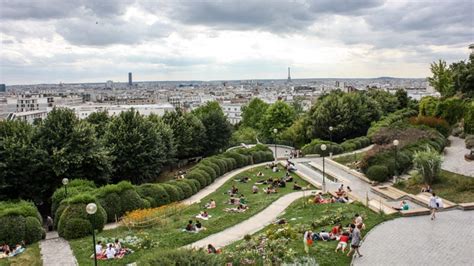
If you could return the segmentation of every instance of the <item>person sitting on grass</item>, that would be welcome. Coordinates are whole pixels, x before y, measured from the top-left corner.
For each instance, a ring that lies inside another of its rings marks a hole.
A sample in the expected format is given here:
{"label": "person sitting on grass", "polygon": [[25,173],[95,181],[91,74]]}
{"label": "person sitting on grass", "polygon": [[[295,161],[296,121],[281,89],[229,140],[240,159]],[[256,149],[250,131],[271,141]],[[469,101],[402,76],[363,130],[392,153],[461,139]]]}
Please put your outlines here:
{"label": "person sitting on grass", "polygon": [[231,195],[234,195],[238,193],[238,188],[234,185],[232,185],[231,191]]}
{"label": "person sitting on grass", "polygon": [[243,205],[246,205],[247,203],[247,202],[243,194],[240,195],[239,203]]}
{"label": "person sitting on grass", "polygon": [[409,206],[407,202],[404,200],[403,199],[400,203],[399,207],[392,207],[396,210],[400,211],[405,210],[403,211],[409,210]]}
{"label": "person sitting on grass", "polygon": [[293,177],[287,170],[287,172],[284,179],[286,183],[287,182],[293,182]]}
{"label": "person sitting on grass", "polygon": [[200,213],[201,217],[205,218],[209,217],[209,213],[208,215],[207,211],[203,211],[202,213],[201,211],[201,215]]}
{"label": "person sitting on grass", "polygon": [[196,232],[196,228],[193,224],[193,221],[191,220],[190,219],[185,229],[188,232]]}
{"label": "person sitting on grass", "polygon": [[327,232],[324,230],[323,230],[317,235],[319,235],[319,239],[324,241],[328,241],[331,240],[331,235]]}
{"label": "person sitting on grass", "polygon": [[251,179],[249,177],[243,177],[239,179],[234,180],[242,183],[246,183]]}
{"label": "person sitting on grass", "polygon": [[113,244],[109,244],[105,252],[106,254],[106,258],[109,259],[113,259],[115,258],[115,254],[116,252],[113,246]]}
{"label": "person sitting on grass", "polygon": [[286,187],[286,183],[284,179],[282,179],[281,181],[280,179],[278,186],[282,188]]}
{"label": "person sitting on grass", "polygon": [[123,249],[122,248],[121,244],[118,239],[115,239],[114,246],[115,251],[116,249],[116,253],[121,252],[119,251]]}
{"label": "person sitting on grass", "polygon": [[252,188],[252,192],[253,194],[257,194],[259,189],[258,188],[256,185],[253,185]]}
{"label": "person sitting on grass", "polygon": [[357,228],[359,226],[361,227],[358,229],[365,229],[365,224],[363,222],[363,218],[359,214],[355,214],[354,218],[354,222],[353,222]]}
{"label": "person sitting on grass", "polygon": [[202,226],[202,225],[199,220],[196,220],[195,225],[196,231],[198,232],[202,230],[206,230],[206,228]]}
{"label": "person sitting on grass", "polygon": [[431,189],[430,185],[427,184],[426,186],[422,187],[421,191],[422,193],[424,192],[428,193],[432,193],[432,189]]}
{"label": "person sitting on grass", "polygon": [[216,202],[212,199],[210,199],[210,202],[205,205],[205,208],[210,209],[216,208]]}
{"label": "person sitting on grass", "polygon": [[267,194],[270,194],[277,193],[277,191],[274,187],[270,185],[271,186],[268,186],[265,190],[264,188],[264,192]]}
{"label": "person sitting on grass", "polygon": [[342,233],[343,232],[342,228],[342,224],[337,224],[339,225],[334,226],[332,229],[330,233],[332,237],[339,237]]}
{"label": "person sitting on grass", "polygon": [[303,189],[303,187],[297,184],[296,180],[293,186],[293,190],[298,190],[298,191]]}
{"label": "person sitting on grass", "polygon": [[274,165],[272,168],[272,172],[278,172],[279,170],[277,165]]}
{"label": "person sitting on grass", "polygon": [[105,254],[104,253],[103,247],[102,245],[102,241],[98,241],[95,247],[96,251],[96,254],[97,256]]}
{"label": "person sitting on grass", "polygon": [[348,232],[344,232],[339,238],[339,242],[335,250],[336,253],[340,250],[344,253],[347,246],[347,244],[349,240],[349,234]]}
{"label": "person sitting on grass", "polygon": [[326,203],[325,199],[323,197],[322,193],[320,192],[317,194],[316,194],[313,200],[313,203],[317,204],[321,204]]}
{"label": "person sitting on grass", "polygon": [[263,177],[264,175],[260,170],[257,174],[258,177]]}

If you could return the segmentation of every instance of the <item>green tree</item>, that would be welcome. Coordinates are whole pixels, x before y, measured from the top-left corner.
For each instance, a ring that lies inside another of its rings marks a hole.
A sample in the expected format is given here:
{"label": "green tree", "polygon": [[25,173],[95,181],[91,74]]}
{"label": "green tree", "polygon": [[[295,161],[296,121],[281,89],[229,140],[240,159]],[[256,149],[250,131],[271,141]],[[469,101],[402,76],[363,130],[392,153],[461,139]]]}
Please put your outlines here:
{"label": "green tree", "polygon": [[177,109],[173,112],[166,112],[163,117],[163,121],[170,126],[173,131],[174,138],[176,143],[177,157],[181,159],[188,158],[201,155],[203,150],[204,150],[203,143],[205,139],[205,128],[201,121],[194,114],[190,113],[185,113],[179,109]]}
{"label": "green tree", "polygon": [[80,178],[93,180],[99,183],[103,183],[107,182],[111,171],[111,158],[107,149],[105,149],[97,139],[94,127],[86,121],[80,121],[71,109],[54,108],[40,126],[36,137],[40,147],[47,152],[49,163],[58,184],[63,177],[72,178]]}
{"label": "green tree", "polygon": [[295,120],[293,124],[282,132],[279,138],[292,146],[293,146],[297,148],[301,148],[303,146],[311,140],[308,136],[308,132],[307,131],[310,126],[308,123],[309,122],[307,116],[303,116]]}
{"label": "green tree", "polygon": [[452,77],[454,84],[455,90],[463,93],[469,97],[474,97],[474,54],[471,54],[468,62],[467,63],[463,61],[452,63],[450,66],[450,70],[452,73]]}
{"label": "green tree", "polygon": [[151,114],[147,117],[150,122],[152,122],[155,127],[155,131],[158,132],[165,147],[164,151],[165,157],[164,163],[170,163],[175,161],[176,153],[177,153],[176,148],[176,143],[173,129],[159,116],[155,114]]}
{"label": "green tree", "polygon": [[[286,129],[291,126],[296,116],[295,112],[291,106],[284,102],[280,100],[278,100],[267,109],[263,117],[262,124],[262,135],[267,139],[273,140],[278,139],[279,134],[280,134]],[[278,130],[276,136],[274,133],[274,129]]]}
{"label": "green tree", "polygon": [[98,138],[102,138],[104,135],[106,131],[108,123],[110,122],[110,118],[107,111],[101,111],[97,112],[93,112],[86,118],[86,122],[87,121],[94,126],[95,131]]}
{"label": "green tree", "polygon": [[35,203],[39,204],[48,199],[59,182],[55,180],[55,176],[50,174],[50,170],[47,162],[48,154],[37,145],[33,140],[35,132],[35,128],[25,122],[15,121],[0,121],[0,200],[14,199],[18,198],[34,200]]}
{"label": "green tree", "polygon": [[425,96],[420,100],[419,107],[419,114],[423,116],[435,116],[436,114],[437,106],[439,102],[439,99],[431,96]]}
{"label": "green tree", "polygon": [[430,68],[433,75],[432,77],[428,77],[429,84],[437,90],[443,97],[450,96],[454,95],[455,91],[453,80],[453,74],[451,70],[447,66],[445,60],[438,60],[440,61],[431,63]]}
{"label": "green tree", "polygon": [[232,146],[236,146],[242,144],[240,143],[249,144],[253,144],[257,142],[258,134],[258,133],[254,128],[241,126],[240,128],[232,133],[231,141],[230,142]]}
{"label": "green tree", "polygon": [[218,102],[214,101],[206,103],[206,104],[192,111],[201,121],[205,128],[205,133],[206,137],[203,143],[204,149],[203,153],[207,155],[215,153],[224,148],[228,145],[232,132],[232,125],[228,121],[221,108]]}
{"label": "green tree", "polygon": [[402,109],[408,107],[409,101],[408,95],[406,91],[407,90],[402,89],[398,89],[395,94],[396,97],[398,102],[398,109]]}
{"label": "green tree", "polygon": [[427,184],[432,184],[438,176],[441,168],[442,158],[440,154],[436,151],[429,148],[425,150],[419,151],[415,151],[413,158],[414,167],[418,170]]}
{"label": "green tree", "polygon": [[383,115],[394,112],[398,109],[399,109],[399,104],[397,96],[390,93],[386,91],[377,89],[370,89],[367,93],[367,95],[378,103],[383,113]]}
{"label": "green tree", "polygon": [[112,118],[104,138],[105,143],[109,147],[114,158],[113,165],[114,172],[112,178],[115,183],[124,180],[129,180],[133,183],[138,184],[148,181],[159,175],[163,165],[169,158],[166,158],[167,152],[166,153],[167,146],[160,133],[159,126],[140,115],[136,110],[132,109],[121,113],[117,116]]}
{"label": "green tree", "polygon": [[241,121],[242,126],[246,127],[250,127],[259,130],[262,128],[262,120],[265,113],[269,105],[258,98],[253,98],[248,104],[242,107],[242,123]]}

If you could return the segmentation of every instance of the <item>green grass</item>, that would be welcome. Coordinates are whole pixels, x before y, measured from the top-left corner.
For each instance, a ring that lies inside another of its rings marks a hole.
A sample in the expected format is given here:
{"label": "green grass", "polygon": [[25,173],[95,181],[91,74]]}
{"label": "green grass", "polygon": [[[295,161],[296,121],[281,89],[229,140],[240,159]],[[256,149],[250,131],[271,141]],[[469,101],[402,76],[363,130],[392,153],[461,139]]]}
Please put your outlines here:
{"label": "green grass", "polygon": [[[124,237],[132,233],[146,233],[154,241],[158,241],[158,246],[147,250],[139,250],[132,254],[126,256],[120,260],[105,261],[103,264],[112,265],[122,265],[132,262],[138,262],[153,258],[157,251],[166,248],[176,248],[189,244],[213,234],[221,231],[231,226],[239,223],[260,212],[278,198],[286,194],[293,192],[292,188],[293,182],[287,184],[287,188],[280,188],[278,193],[269,195],[265,194],[261,191],[257,194],[251,194],[251,187],[257,180],[256,175],[260,170],[265,174],[265,178],[274,177],[282,177],[286,172],[272,173],[270,169],[266,169],[263,167],[256,167],[240,174],[228,181],[216,191],[203,199],[201,203],[191,205],[182,212],[174,215],[168,224],[163,227],[154,227],[146,229],[129,232],[127,228],[119,228],[101,232],[97,236],[110,237]],[[199,212],[203,210],[202,206],[211,199],[215,199],[218,208],[207,210],[212,217],[207,221],[200,221],[207,229],[196,234],[183,232],[181,231],[186,225],[189,219],[195,221],[195,217]],[[224,203],[230,198],[226,193],[234,183],[238,187],[239,193],[243,193],[248,201],[249,209],[243,213],[227,213],[223,211],[224,208],[233,206]],[[92,253],[92,242],[91,237],[84,238],[70,241],[71,246],[76,257],[80,265],[90,265],[91,261],[89,257]],[[251,182],[244,184],[233,180],[245,176],[251,177]],[[307,183],[297,176],[292,174],[295,180],[301,185],[307,185]],[[261,185],[260,189],[265,186]]]}
{"label": "green grass", "polygon": [[[289,206],[279,218],[285,218],[292,227],[296,228],[300,225],[310,226],[312,222],[325,215],[329,214],[340,207],[345,215],[341,223],[345,226],[351,222],[353,217],[356,213],[361,215],[364,219],[366,229],[362,231],[362,238],[375,226],[387,220],[395,218],[397,216],[391,216],[381,215],[376,213],[359,203],[345,204],[338,203],[317,205],[313,204],[307,204],[303,206],[304,199],[300,199]],[[309,254],[314,257],[319,265],[350,265],[351,258],[340,252],[336,253],[334,251],[337,245],[338,241],[316,241],[311,248]],[[286,248],[291,249],[297,252],[296,258],[306,256],[302,239],[303,235],[302,233],[296,238],[292,238]],[[319,232],[323,230],[330,231],[334,225],[327,225],[329,226],[317,227],[312,232]],[[238,245],[246,241],[242,240],[224,248],[224,255],[227,250],[232,250]],[[257,235],[270,229],[275,232],[275,225],[271,225],[258,232]],[[363,255],[364,253],[363,245],[360,250]],[[283,227],[280,225],[276,225],[276,227]],[[290,220],[295,217],[297,220]],[[350,250],[347,247],[346,253]]]}
{"label": "green grass", "polygon": [[353,169],[354,169],[358,168],[353,164],[354,161],[358,161],[360,162],[363,158],[365,154],[365,152],[361,152],[361,153],[352,154],[338,157],[331,159],[341,164],[349,167]]}
{"label": "green grass", "polygon": [[[436,194],[441,197],[453,202],[458,203],[474,202],[474,178],[457,174],[443,170],[441,170],[439,178],[435,182],[431,187]],[[411,179],[397,183],[395,187],[402,190],[415,195],[421,192],[421,189],[424,185],[420,177],[412,177]]]}
{"label": "green grass", "polygon": [[25,265],[32,266],[42,266],[41,254],[40,253],[39,243],[36,243],[28,246],[25,252],[17,256],[10,258],[8,258],[0,259],[0,266],[21,266]]}

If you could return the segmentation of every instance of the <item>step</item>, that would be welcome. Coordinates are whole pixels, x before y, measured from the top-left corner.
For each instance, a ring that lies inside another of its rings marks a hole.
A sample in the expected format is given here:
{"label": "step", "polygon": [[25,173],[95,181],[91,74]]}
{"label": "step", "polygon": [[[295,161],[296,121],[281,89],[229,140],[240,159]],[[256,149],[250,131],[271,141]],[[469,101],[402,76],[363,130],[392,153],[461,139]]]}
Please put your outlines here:
{"label": "step", "polygon": [[474,202],[469,202],[471,203],[462,203],[458,204],[461,209],[466,211],[467,210],[474,210]]}
{"label": "step", "polygon": [[397,213],[397,210],[396,210],[391,207],[386,205],[383,201],[372,199],[373,200],[369,200],[368,204],[371,209],[375,211],[380,213],[380,211],[388,215],[392,214]]}
{"label": "step", "polygon": [[[418,203],[427,207],[429,206],[429,202],[432,195],[432,194],[425,192],[423,192],[418,194],[410,197],[414,198],[412,199]],[[445,199],[440,197],[443,202],[445,211],[447,209],[455,208],[457,205],[457,204]]]}
{"label": "step", "polygon": [[393,200],[398,200],[407,195],[407,193],[397,189],[390,186],[372,186],[371,189],[371,191],[385,198],[387,198]]}
{"label": "step", "polygon": [[419,208],[403,211],[405,210],[400,211],[401,215],[405,217],[417,216],[424,215],[428,215],[430,214],[430,210],[426,208],[422,207],[420,208]]}

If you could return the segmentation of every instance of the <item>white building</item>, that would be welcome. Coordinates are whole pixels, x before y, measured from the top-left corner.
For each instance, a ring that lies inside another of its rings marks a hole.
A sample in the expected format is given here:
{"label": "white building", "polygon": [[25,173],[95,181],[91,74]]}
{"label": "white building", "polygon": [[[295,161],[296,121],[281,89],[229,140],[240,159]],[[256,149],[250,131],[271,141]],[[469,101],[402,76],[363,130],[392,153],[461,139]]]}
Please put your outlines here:
{"label": "white building", "polygon": [[230,123],[234,125],[240,122],[242,119],[241,114],[242,116],[242,109],[241,111],[242,105],[243,104],[231,103],[222,103],[220,104],[223,111]]}
{"label": "white building", "polygon": [[164,115],[168,111],[174,111],[174,106],[168,103],[163,104],[159,104],[137,105],[119,105],[97,104],[86,104],[71,106],[60,106],[62,107],[71,109],[75,112],[77,117],[81,119],[84,119],[94,112],[105,111],[111,116],[119,115],[121,112],[129,110],[133,108],[141,114],[147,116],[151,114],[155,114],[160,116]]}

